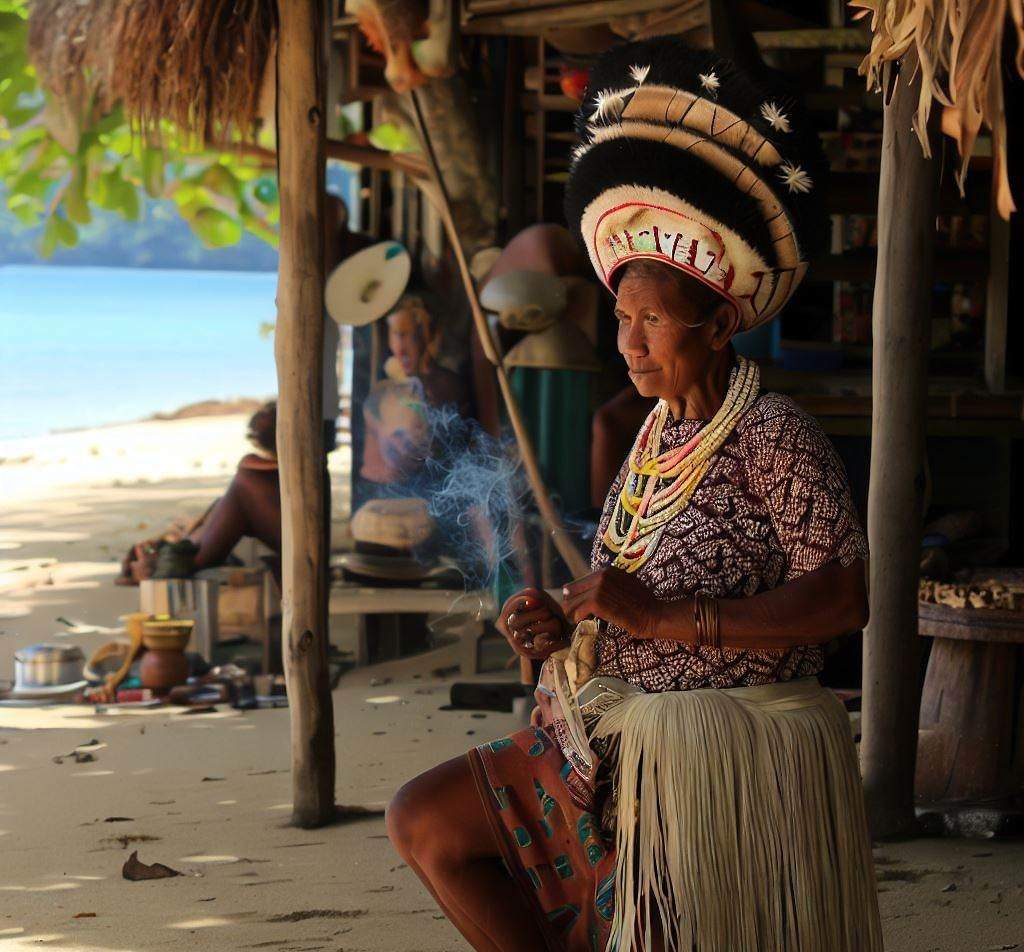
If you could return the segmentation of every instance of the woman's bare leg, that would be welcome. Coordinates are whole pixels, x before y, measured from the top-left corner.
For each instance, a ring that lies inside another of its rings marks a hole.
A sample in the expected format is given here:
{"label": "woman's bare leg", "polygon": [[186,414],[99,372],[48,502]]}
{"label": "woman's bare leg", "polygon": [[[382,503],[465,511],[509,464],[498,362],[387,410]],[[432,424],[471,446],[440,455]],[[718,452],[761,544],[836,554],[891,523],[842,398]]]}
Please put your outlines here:
{"label": "woman's bare leg", "polygon": [[524,896],[503,867],[490,822],[486,814],[468,760],[462,756],[438,766],[407,783],[394,797],[387,811],[388,833],[395,847],[428,888],[449,919],[478,952],[538,952],[547,946]]}

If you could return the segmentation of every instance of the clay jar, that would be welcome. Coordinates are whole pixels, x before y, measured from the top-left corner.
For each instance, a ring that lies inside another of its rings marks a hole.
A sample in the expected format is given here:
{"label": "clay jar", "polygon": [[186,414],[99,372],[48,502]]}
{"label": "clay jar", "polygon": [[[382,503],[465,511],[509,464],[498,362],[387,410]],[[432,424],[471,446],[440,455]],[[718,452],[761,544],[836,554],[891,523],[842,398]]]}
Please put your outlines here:
{"label": "clay jar", "polygon": [[174,687],[186,683],[189,675],[189,665],[184,650],[191,636],[194,621],[177,619],[144,621],[142,628],[142,642],[145,649],[141,659],[139,676],[142,686],[158,693],[165,693]]}

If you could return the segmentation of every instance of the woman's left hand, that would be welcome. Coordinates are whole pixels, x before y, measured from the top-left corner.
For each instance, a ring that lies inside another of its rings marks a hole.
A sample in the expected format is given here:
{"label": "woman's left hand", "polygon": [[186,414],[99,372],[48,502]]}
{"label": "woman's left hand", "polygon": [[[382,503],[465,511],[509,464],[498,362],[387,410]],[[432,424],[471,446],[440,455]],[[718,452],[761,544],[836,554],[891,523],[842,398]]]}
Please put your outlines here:
{"label": "woman's left hand", "polygon": [[593,616],[623,629],[635,638],[646,639],[655,637],[660,604],[635,576],[617,568],[609,567],[594,572],[563,587],[563,610],[570,621],[576,623]]}

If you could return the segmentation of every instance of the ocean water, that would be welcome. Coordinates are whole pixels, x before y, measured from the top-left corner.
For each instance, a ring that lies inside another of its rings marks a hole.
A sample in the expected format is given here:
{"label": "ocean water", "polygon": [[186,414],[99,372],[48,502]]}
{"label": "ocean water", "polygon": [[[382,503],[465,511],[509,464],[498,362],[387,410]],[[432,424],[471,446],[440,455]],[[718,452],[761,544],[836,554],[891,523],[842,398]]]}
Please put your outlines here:
{"label": "ocean water", "polygon": [[230,272],[17,265],[0,267],[0,438],[32,436],[55,430],[129,421],[204,399],[272,396],[277,390],[272,338],[260,334],[261,324],[275,321],[276,273]]}

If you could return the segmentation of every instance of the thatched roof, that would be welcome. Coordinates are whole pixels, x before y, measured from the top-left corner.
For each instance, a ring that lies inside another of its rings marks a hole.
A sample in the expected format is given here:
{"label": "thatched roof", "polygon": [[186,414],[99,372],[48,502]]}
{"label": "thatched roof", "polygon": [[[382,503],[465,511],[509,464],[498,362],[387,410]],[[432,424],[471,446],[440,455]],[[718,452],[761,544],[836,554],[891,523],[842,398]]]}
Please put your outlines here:
{"label": "thatched roof", "polygon": [[880,87],[887,64],[902,58],[912,47],[916,54],[916,67],[922,78],[915,127],[925,155],[930,155],[927,124],[933,102],[942,108],[942,131],[957,141],[960,157],[959,181],[961,190],[976,139],[983,125],[992,131],[993,176],[998,213],[1006,220],[1015,209],[1007,173],[1004,95],[1004,34],[1009,33],[1016,50],[1013,65],[1019,75],[1024,76],[1024,0],[965,0],[955,3],[939,3],[934,0],[849,0],[861,18],[869,16],[874,41],[860,68],[871,86]]}
{"label": "thatched roof", "polygon": [[104,112],[120,102],[130,120],[145,133],[154,133],[161,118],[170,120],[183,130],[196,134],[203,142],[222,141],[233,131],[251,139],[258,125],[264,76],[277,34],[277,7],[273,0],[35,0],[29,20],[29,52],[43,85],[56,97],[83,108],[93,97]]}

